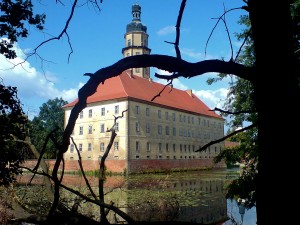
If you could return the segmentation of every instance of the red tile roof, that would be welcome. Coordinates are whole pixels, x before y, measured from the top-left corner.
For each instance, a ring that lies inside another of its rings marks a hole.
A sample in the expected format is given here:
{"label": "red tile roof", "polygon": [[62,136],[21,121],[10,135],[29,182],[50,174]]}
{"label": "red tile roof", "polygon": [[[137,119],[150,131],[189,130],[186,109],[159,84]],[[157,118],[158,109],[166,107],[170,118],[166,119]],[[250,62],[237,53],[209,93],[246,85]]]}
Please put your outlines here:
{"label": "red tile roof", "polygon": [[[151,99],[159,93],[164,87],[164,85],[153,81],[151,79],[147,79],[134,75],[130,75],[130,71],[125,71],[118,76],[107,79],[104,83],[99,85],[96,93],[95,93],[87,99],[87,103],[91,103],[109,100],[124,98],[129,98],[141,101],[145,101],[149,103],[173,108],[188,111],[193,113],[200,114],[220,118],[222,117],[212,111],[195,95],[186,91],[181,90],[174,88],[168,87],[156,98],[151,102]],[[75,105],[78,99],[64,106],[64,108],[71,107]]]}

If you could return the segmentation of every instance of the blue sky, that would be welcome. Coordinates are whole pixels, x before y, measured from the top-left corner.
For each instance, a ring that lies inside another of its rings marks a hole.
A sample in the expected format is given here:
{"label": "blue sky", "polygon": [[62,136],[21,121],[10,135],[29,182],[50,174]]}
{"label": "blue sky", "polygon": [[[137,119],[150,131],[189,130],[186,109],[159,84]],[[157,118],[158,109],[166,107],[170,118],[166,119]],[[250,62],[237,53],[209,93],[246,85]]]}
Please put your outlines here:
{"label": "blue sky", "polygon": [[[71,51],[65,34],[60,40],[55,40],[47,43],[38,49],[38,55],[30,57],[27,62],[10,70],[13,65],[0,55],[0,75],[5,85],[18,86],[18,95],[23,104],[24,110],[31,118],[39,113],[39,107],[48,100],[60,97],[69,102],[76,98],[78,89],[89,79],[82,75],[87,72],[92,73],[99,69],[110,65],[123,58],[121,51],[125,44],[124,37],[126,25],[132,21],[131,6],[137,2],[142,8],[141,20],[143,24],[147,26],[147,32],[149,36],[149,46],[152,54],[161,54],[175,56],[174,47],[164,41],[175,41],[175,26],[181,1],[169,0],[103,0],[103,4],[99,2],[100,12],[92,4],[85,4],[87,0],[82,0],[79,7],[75,8],[75,14],[67,30],[73,51],[68,62],[68,57]],[[215,30],[206,48],[206,42],[217,21],[216,19],[227,9],[244,6],[243,0],[187,0],[181,26],[181,33],[180,48],[184,61],[195,62],[207,59],[229,59],[231,55],[231,50],[224,24],[220,22]],[[43,13],[47,15],[44,33],[37,30],[31,26],[28,38],[19,40],[15,46],[19,57],[12,62],[14,63],[22,61],[25,57],[24,53],[28,53],[42,42],[53,36],[58,36],[62,30],[70,13],[70,1],[62,1],[64,5],[57,4],[53,1],[35,1],[35,12]],[[190,79],[179,79],[174,82],[174,86],[181,89],[191,89],[205,103],[211,108],[221,107],[227,93],[229,79],[212,85],[207,85],[206,81],[208,77],[215,77],[215,74],[206,74]],[[225,16],[235,54],[241,43],[237,42],[234,36],[234,32],[241,32],[242,28],[237,22],[240,15],[245,14],[244,10],[233,10]],[[155,72],[165,73],[155,68],[151,68],[151,75],[154,80],[162,82],[153,77]]]}

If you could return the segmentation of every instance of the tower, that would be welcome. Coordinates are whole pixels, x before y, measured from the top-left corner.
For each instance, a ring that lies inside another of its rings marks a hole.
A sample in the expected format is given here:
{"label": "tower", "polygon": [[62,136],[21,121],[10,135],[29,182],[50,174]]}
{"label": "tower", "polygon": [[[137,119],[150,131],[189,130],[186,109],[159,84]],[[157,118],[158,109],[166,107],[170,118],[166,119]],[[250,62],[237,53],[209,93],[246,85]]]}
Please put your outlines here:
{"label": "tower", "polygon": [[[139,3],[135,3],[132,7],[132,19],[131,23],[127,24],[126,31],[125,36],[124,34],[125,42],[125,46],[122,50],[123,57],[125,57],[142,54],[150,54],[151,49],[148,48],[148,40],[147,27],[141,23],[141,9],[140,5],[137,4]],[[150,68],[148,67],[146,68],[134,68],[133,71],[134,74],[144,78],[150,78]]]}

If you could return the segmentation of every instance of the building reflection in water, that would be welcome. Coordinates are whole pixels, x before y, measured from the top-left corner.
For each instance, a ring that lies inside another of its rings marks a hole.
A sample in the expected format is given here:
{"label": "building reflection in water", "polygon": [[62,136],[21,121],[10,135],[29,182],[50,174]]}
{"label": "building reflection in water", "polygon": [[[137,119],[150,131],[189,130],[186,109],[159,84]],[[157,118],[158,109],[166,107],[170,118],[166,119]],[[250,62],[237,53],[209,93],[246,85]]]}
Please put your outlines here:
{"label": "building reflection in water", "polygon": [[[117,176],[107,177],[105,184],[105,203],[112,203],[128,214],[134,219],[138,221],[173,221],[192,222],[206,224],[221,223],[227,220],[227,206],[225,185],[228,180],[225,173],[221,175],[215,175],[209,171],[207,172],[160,174],[158,175],[138,175],[126,177],[122,176]],[[65,175],[63,181],[65,185],[75,188],[82,193],[88,193],[88,190],[82,177],[77,176]],[[97,220],[99,219],[99,207],[93,204],[81,200],[79,211]],[[62,190],[61,198],[71,206],[75,203],[74,196],[68,192]],[[125,221],[110,210],[108,216],[110,223],[122,223]],[[98,178],[90,177],[89,182],[97,194],[98,192]]]}
{"label": "building reflection in water", "polygon": [[127,193],[128,214],[138,221],[176,221],[202,223],[205,224],[227,221],[227,204],[225,196],[224,184],[224,180],[219,178],[207,178],[192,177],[186,178],[182,177],[173,177],[166,175],[156,179],[151,179],[138,182],[128,180]]}

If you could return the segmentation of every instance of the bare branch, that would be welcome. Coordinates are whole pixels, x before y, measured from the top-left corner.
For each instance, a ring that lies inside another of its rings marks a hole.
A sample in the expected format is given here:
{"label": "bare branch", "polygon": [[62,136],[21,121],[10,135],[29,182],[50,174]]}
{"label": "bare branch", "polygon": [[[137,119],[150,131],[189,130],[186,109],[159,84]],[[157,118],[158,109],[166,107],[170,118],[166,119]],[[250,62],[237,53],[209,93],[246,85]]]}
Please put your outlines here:
{"label": "bare branch", "polygon": [[71,138],[72,142],[74,145],[77,152],[78,158],[78,163],[80,167],[80,169],[86,184],[90,192],[94,198],[95,199],[97,199],[97,197],[93,190],[92,189],[88,180],[85,174],[85,172],[83,168],[81,157],[80,151],[79,151],[77,146],[72,136]]}
{"label": "bare branch", "polygon": [[232,112],[220,109],[220,108],[215,107],[214,109],[208,111],[218,111],[226,114],[230,114],[235,115],[249,113],[255,113],[258,111],[251,110],[247,110],[235,112]]}
{"label": "bare branch", "polygon": [[246,127],[235,131],[221,138],[210,142],[206,144],[197,150],[195,150],[195,152],[199,152],[203,151],[208,147],[214,144],[219,143],[225,140],[230,137],[242,132],[246,130],[249,130],[255,127],[257,127],[257,123],[254,123]]}
{"label": "bare branch", "polygon": [[[242,7],[236,7],[238,8],[233,8],[226,11],[219,17],[209,36],[205,46],[205,54],[206,56],[206,51],[208,44],[209,41],[212,36],[213,33],[217,26],[220,21],[225,15],[226,14],[231,11],[235,10],[239,10],[244,8]],[[226,26],[226,23],[225,24]],[[232,45],[231,46],[232,48]]]}
{"label": "bare branch", "polygon": [[151,101],[154,101],[158,96],[159,98],[161,94],[165,89],[166,87],[172,84],[172,79],[170,82],[166,84],[160,92],[151,99]]}
{"label": "bare branch", "polygon": [[180,8],[179,13],[177,20],[176,27],[176,40],[174,46],[175,44],[175,49],[177,57],[177,58],[181,59],[181,54],[179,49],[180,33],[180,28],[182,17],[186,3],[186,0],[182,0]]}

